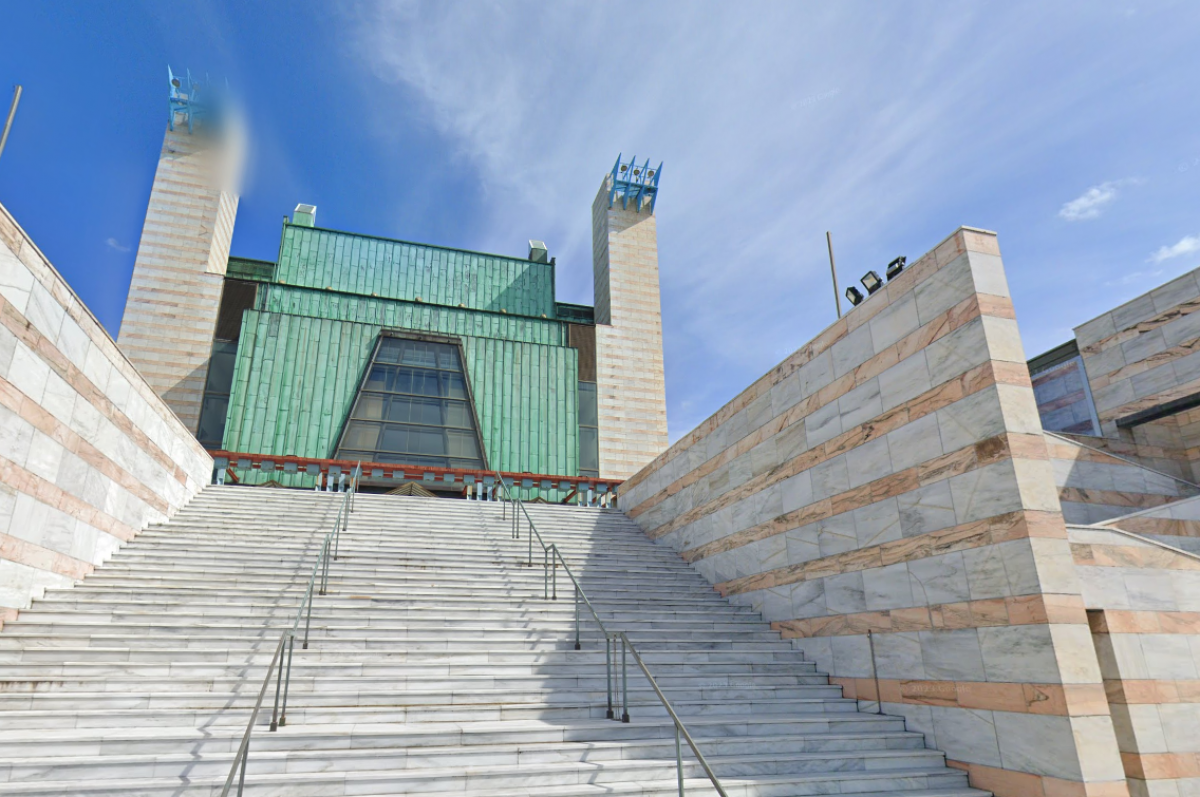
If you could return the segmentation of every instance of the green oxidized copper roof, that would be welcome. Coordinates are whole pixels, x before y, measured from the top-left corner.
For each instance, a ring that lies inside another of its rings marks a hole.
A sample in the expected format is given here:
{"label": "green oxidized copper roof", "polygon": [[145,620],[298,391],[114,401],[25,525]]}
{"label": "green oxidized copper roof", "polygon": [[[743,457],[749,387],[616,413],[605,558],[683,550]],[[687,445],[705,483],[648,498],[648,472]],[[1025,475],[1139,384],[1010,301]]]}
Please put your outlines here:
{"label": "green oxidized copper roof", "polygon": [[283,284],[457,307],[552,319],[558,317],[554,296],[554,265],[520,259],[394,240],[318,228],[309,228],[285,224],[275,280]]}

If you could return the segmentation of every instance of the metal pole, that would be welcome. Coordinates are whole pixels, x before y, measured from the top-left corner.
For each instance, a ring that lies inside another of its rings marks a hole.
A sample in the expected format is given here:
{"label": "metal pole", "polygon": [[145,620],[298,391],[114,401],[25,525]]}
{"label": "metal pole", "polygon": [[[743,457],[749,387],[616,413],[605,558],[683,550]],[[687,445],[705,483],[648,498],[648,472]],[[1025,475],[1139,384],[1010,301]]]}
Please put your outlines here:
{"label": "metal pole", "polygon": [[574,606],[575,614],[575,650],[581,650],[580,637],[580,611],[579,588],[577,585],[575,592],[575,602]]}
{"label": "metal pole", "polygon": [[557,600],[557,576],[557,562],[558,552],[555,544],[551,544],[552,555],[550,559],[551,571],[552,593],[552,600]]}
{"label": "metal pole", "polygon": [[277,678],[275,698],[269,730],[273,732],[278,729],[278,719],[282,687],[283,671],[283,662],[280,660],[277,672]]}
{"label": "metal pole", "polygon": [[15,85],[13,98],[5,124],[2,135],[0,135],[0,156],[3,153],[15,116],[22,92],[22,85]]}
{"label": "metal pole", "polygon": [[684,796],[684,778],[682,766],[682,761],[681,738],[680,729],[678,723],[675,724],[675,741],[677,760],[678,794],[682,797]]}
{"label": "metal pole", "polygon": [[882,698],[879,685],[872,631],[868,629],[867,635],[870,651],[877,702],[877,714],[882,715]]}
{"label": "metal pole", "polygon": [[287,668],[287,672],[284,681],[284,689],[279,726],[286,726],[286,711],[291,671],[295,637],[294,631],[289,633],[289,638]]}
{"label": "metal pole", "polygon": [[627,663],[626,652],[628,645],[628,641],[622,633],[621,635],[622,644],[621,647],[621,661],[622,671],[621,675],[622,685],[622,698],[623,712],[621,721],[624,723],[629,723],[630,719],[628,703],[627,678]]}
{"label": "metal pole", "polygon": [[544,547],[544,600],[549,599],[549,549]]}
{"label": "metal pole", "polygon": [[834,257],[830,232],[828,230],[826,234],[833,283],[833,287],[835,299],[835,306],[838,319],[842,317],[840,306],[840,297]]}
{"label": "metal pole", "polygon": [[249,752],[249,748],[248,745],[242,759],[241,766],[238,789],[238,797],[242,797],[243,793],[246,773],[246,768]]}
{"label": "metal pole", "polygon": [[606,652],[606,676],[607,698],[607,719],[614,719],[613,702],[613,685],[612,662],[612,647],[613,641],[612,637],[606,634],[605,636]]}

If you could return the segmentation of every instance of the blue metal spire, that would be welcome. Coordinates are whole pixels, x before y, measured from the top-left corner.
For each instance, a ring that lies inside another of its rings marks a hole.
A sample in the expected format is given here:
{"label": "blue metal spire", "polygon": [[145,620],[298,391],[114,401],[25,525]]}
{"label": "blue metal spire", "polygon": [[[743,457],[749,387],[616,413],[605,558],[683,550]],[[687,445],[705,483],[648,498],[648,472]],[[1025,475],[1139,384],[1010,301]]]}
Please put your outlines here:
{"label": "blue metal spire", "polygon": [[662,169],[662,163],[655,169],[650,167],[649,159],[640,166],[634,158],[622,163],[622,156],[619,155],[612,171],[611,176],[609,207],[611,208],[617,195],[621,196],[623,209],[627,209],[629,199],[634,199],[636,209],[640,212],[645,201],[649,202],[649,209],[653,213],[657,196],[658,185]]}

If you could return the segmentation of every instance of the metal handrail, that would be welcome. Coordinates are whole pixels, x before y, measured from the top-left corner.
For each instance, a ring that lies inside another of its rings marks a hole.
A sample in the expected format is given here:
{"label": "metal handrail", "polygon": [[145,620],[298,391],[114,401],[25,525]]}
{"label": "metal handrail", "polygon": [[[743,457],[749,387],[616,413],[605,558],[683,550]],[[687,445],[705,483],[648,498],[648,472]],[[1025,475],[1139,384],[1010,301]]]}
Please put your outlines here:
{"label": "metal handrail", "polygon": [[[681,737],[687,741],[697,760],[721,797],[729,797],[719,778],[712,769],[684,724],[662,691],[636,648],[624,631],[608,632],[579,582],[554,543],[547,545],[538,531],[523,502],[513,495],[501,477],[498,482],[514,507],[512,538],[519,540],[521,534],[517,507],[525,517],[530,527],[527,566],[532,566],[532,542],[535,537],[543,548],[545,569],[553,562],[561,564],[575,587],[575,649],[580,651],[580,599],[586,605],[605,637],[606,657],[606,680],[608,684],[608,705],[607,718],[614,719],[613,702],[614,675],[613,671],[614,647],[619,640],[621,646],[620,704],[622,722],[629,723],[628,683],[626,649],[632,655],[674,723],[677,761],[678,793],[684,796],[684,784]],[[551,579],[550,593],[546,598],[556,600],[556,575],[546,577]]]}
{"label": "metal handrail", "polygon": [[[250,740],[264,698],[274,674],[276,682],[274,702],[270,726],[272,732],[286,724],[286,712],[295,641],[301,617],[306,618],[302,649],[308,649],[314,588],[318,585],[317,577],[320,573],[319,595],[325,595],[327,591],[330,559],[337,559],[341,532],[347,527],[349,514],[353,511],[353,499],[362,470],[360,462],[353,471],[332,529],[324,535],[317,560],[314,564],[304,595],[291,626],[282,632],[242,739],[219,797],[228,797],[236,776],[238,797],[243,795]],[[286,645],[287,658],[285,666],[281,656]]]}
{"label": "metal handrail", "polygon": [[721,797],[729,797],[724,788],[692,737],[664,694],[633,644],[623,631],[617,633],[648,680],[653,690],[660,700],[675,724],[676,734],[675,738],[676,744],[678,780],[680,796],[684,794],[682,759],[680,736],[686,739],[697,760]]}

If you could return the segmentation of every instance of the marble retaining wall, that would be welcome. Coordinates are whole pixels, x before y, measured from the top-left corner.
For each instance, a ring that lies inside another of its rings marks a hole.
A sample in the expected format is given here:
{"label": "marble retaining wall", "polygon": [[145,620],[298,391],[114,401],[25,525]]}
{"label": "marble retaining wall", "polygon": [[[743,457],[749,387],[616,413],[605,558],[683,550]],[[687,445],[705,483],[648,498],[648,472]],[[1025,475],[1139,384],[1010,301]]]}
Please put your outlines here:
{"label": "marble retaining wall", "polygon": [[1099,523],[1142,510],[1162,507],[1200,494],[1200,487],[1189,481],[1147,468],[1135,461],[1122,458],[1096,447],[1052,434],[1047,434],[1047,442],[1064,517],[1067,523],[1090,524]]}
{"label": "marble retaining wall", "polygon": [[885,287],[786,359],[622,485],[622,506],[654,539],[675,549],[732,600],[753,606],[867,707],[877,700],[868,630],[872,633],[884,710],[903,715],[977,785],[1004,797],[1035,795],[1121,795],[1127,790],[1048,455],[996,239],[990,232],[962,227]]}
{"label": "marble retaining wall", "polygon": [[148,523],[168,518],[211,479],[212,460],[191,434],[138,373],[112,339],[10,215],[0,205],[0,622],[12,618],[47,587],[67,587],[84,576]]}
{"label": "marble retaining wall", "polygon": [[1070,528],[1071,547],[1079,574],[1123,765],[1132,797],[1183,797],[1200,793],[1200,602],[1200,557],[1178,552],[1131,534],[1092,528]]}
{"label": "marble retaining wall", "polygon": [[1200,555],[1200,497],[1183,500],[1164,506],[1138,512],[1107,521],[1104,525],[1140,535],[1154,541]]}

